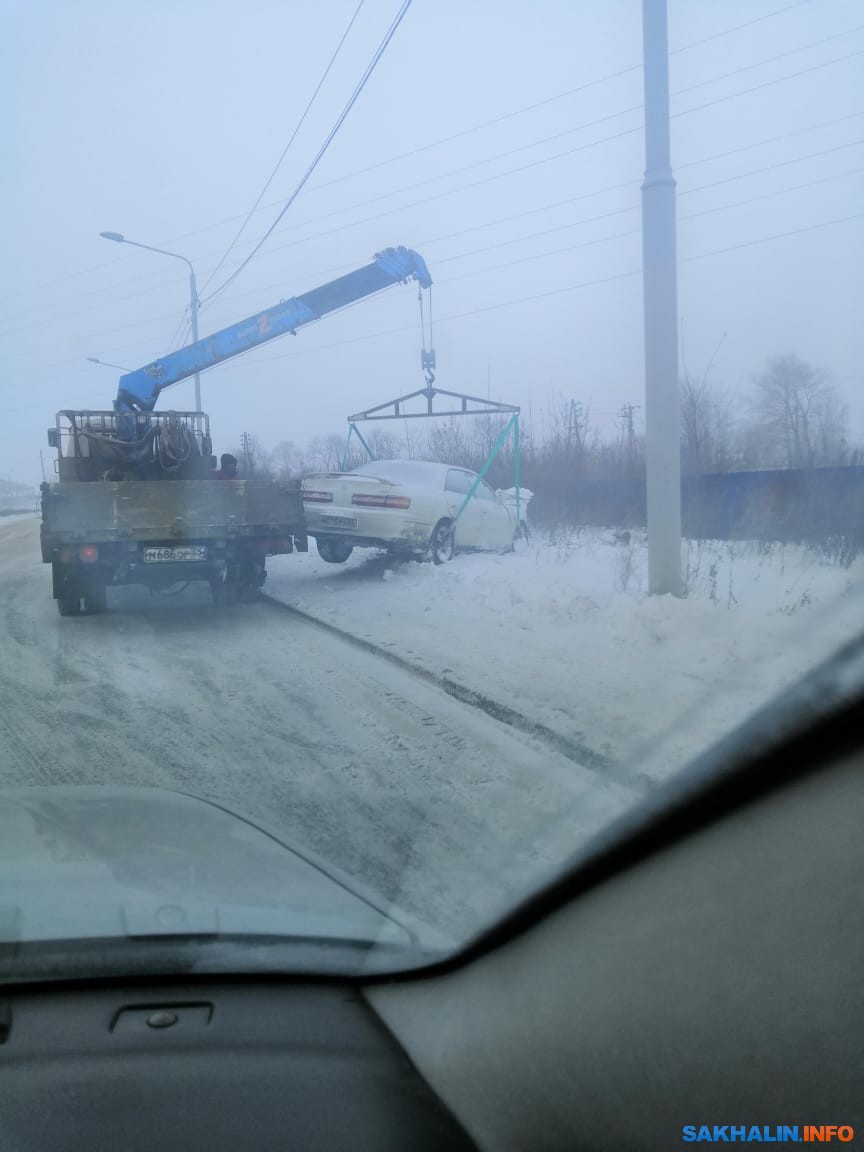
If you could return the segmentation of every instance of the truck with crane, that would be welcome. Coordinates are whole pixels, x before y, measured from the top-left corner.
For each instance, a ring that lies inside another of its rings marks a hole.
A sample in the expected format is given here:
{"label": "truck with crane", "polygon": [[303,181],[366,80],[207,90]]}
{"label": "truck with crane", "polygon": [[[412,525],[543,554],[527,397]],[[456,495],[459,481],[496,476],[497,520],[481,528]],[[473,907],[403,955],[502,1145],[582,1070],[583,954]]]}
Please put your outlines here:
{"label": "truck with crane", "polygon": [[57,451],[57,482],[41,484],[41,545],[43,562],[52,565],[53,593],[61,616],[104,612],[109,585],[140,584],[161,592],[190,581],[208,582],[216,603],[255,599],[265,580],[267,556],[309,550],[300,483],[258,479],[217,479],[208,417],[204,412],[154,411],[161,393],[171,385],[286,334],[393,285],[415,280],[423,290],[432,286],[426,263],[416,252],[402,247],[385,249],[362,268],[256,314],[121,377],[112,411],[62,410],[48,433],[48,444]]}

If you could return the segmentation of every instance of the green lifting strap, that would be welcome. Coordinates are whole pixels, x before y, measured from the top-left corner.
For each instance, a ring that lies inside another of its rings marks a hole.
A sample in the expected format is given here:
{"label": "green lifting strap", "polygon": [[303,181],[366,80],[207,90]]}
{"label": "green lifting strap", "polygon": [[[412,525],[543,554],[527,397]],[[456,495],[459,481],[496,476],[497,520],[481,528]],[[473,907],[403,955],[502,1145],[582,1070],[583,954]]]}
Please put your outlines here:
{"label": "green lifting strap", "polygon": [[514,413],[510,420],[500,434],[490,454],[468,492],[454,519],[454,523],[458,522],[463,512],[508,436],[511,430],[514,429],[515,441],[517,484],[517,531],[519,523],[518,443],[518,413]]}
{"label": "green lifting strap", "polygon": [[342,461],[340,471],[345,472],[347,463],[349,447],[352,434],[355,434],[365,449],[369,460],[375,460],[375,455],[363,437],[356,425],[352,422],[349,426],[349,430]]}

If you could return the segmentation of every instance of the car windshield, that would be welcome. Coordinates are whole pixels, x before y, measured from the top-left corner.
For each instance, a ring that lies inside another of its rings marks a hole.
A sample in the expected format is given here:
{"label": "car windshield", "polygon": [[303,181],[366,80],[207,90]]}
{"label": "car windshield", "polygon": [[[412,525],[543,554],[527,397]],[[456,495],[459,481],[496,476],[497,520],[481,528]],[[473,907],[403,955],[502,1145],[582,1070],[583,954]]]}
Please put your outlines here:
{"label": "car windshield", "polygon": [[[747,722],[861,633],[864,616],[864,385],[861,22],[859,3],[695,2],[635,3],[392,2],[263,5],[124,3],[120,20],[98,2],[7,5],[2,87],[11,116],[6,139],[0,500],[0,957],[0,980],[168,970],[401,971],[460,951],[641,811],[657,810],[681,773],[721,742],[733,760],[759,745]],[[769,725],[772,740],[801,719],[800,707]]]}

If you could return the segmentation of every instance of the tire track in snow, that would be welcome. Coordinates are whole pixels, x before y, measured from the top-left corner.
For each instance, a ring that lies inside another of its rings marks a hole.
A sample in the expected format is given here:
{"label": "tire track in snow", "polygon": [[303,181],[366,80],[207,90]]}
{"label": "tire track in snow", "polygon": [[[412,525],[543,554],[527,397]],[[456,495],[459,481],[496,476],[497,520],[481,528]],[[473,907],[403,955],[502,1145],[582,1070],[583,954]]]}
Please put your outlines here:
{"label": "tire track in snow", "polygon": [[261,599],[269,605],[300,618],[318,628],[368,653],[381,657],[405,672],[439,688],[453,698],[488,715],[498,721],[540,740],[580,766],[602,772],[609,780],[643,789],[650,783],[642,774],[631,772],[585,744],[571,740],[543,724],[533,720],[518,711],[448,677],[431,671],[397,654],[389,648],[358,636],[338,626],[263,592]]}

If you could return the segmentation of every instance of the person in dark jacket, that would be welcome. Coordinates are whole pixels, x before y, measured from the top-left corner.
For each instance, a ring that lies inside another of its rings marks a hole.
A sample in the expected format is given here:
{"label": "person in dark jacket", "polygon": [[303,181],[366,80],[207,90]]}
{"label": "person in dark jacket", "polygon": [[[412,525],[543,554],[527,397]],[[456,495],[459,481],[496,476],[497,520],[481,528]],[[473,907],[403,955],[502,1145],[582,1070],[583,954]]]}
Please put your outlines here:
{"label": "person in dark jacket", "polygon": [[220,459],[221,468],[214,473],[214,478],[221,479],[238,479],[238,461],[232,454],[224,453]]}

